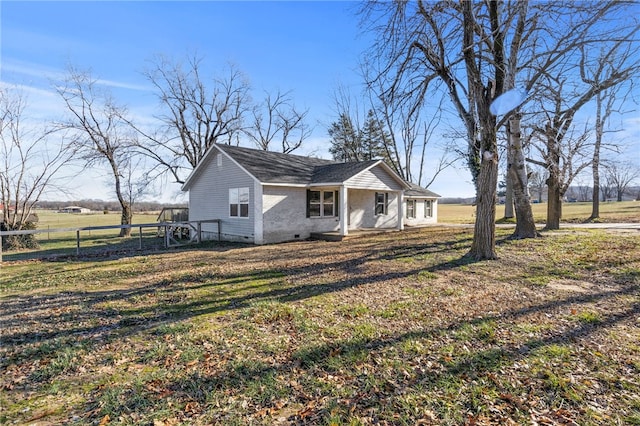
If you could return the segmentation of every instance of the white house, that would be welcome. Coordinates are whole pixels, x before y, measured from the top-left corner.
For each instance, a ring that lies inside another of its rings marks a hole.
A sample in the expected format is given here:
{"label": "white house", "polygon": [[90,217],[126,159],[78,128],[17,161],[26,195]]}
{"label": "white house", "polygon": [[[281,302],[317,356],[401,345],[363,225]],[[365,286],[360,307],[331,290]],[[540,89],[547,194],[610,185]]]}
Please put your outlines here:
{"label": "white house", "polygon": [[60,213],[67,213],[84,214],[89,213],[92,211],[90,209],[78,206],[66,206],[57,211]]}
{"label": "white house", "polygon": [[[341,163],[329,160],[217,144],[212,146],[184,183],[182,190],[189,192],[189,220],[220,219],[221,239],[262,244],[309,238],[312,233],[336,232],[345,237],[350,231],[360,229],[403,229],[405,222],[416,225],[436,222],[438,195],[406,182],[381,160]],[[219,232],[215,224],[202,224],[203,238],[216,238]],[[410,202],[411,215],[405,208],[405,199]]]}

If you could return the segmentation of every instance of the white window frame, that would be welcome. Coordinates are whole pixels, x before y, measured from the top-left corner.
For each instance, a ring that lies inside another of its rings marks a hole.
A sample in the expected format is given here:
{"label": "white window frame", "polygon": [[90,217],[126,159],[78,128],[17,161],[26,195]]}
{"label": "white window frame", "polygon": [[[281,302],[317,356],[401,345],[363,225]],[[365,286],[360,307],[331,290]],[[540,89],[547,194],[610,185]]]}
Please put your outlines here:
{"label": "white window frame", "polygon": [[409,219],[415,219],[416,217],[417,201],[416,199],[407,199],[406,207],[406,218]]}
{"label": "white window frame", "polygon": [[[308,206],[308,217],[313,218],[337,217],[338,206],[337,203],[336,190],[308,190],[308,197],[307,202]],[[318,200],[311,201],[311,193],[315,193],[314,192],[319,194]],[[312,205],[317,206],[317,213],[312,211],[311,207]],[[329,209],[328,206],[330,206],[331,214],[327,214]],[[327,201],[327,196],[330,195],[330,202]]]}
{"label": "white window frame", "polygon": [[[229,218],[249,218],[249,209],[250,193],[248,187],[241,187],[237,188],[229,188]],[[233,208],[235,205],[235,215],[233,209]]]}
{"label": "white window frame", "polygon": [[433,200],[425,200],[424,205],[424,217],[427,218],[432,218],[433,216],[433,207],[434,205]]}
{"label": "white window frame", "polygon": [[[374,215],[377,216],[384,215],[388,215],[389,196],[389,192],[375,192],[374,207]],[[378,200],[381,197],[383,197],[383,201]],[[379,207],[383,207],[380,210]],[[381,212],[378,211],[381,210]]]}

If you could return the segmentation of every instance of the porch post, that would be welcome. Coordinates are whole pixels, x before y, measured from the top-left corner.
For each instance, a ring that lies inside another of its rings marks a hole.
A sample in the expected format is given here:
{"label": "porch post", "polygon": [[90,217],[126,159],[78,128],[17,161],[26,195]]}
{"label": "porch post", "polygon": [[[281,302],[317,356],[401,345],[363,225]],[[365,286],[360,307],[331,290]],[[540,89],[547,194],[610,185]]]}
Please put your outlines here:
{"label": "porch post", "polygon": [[398,208],[397,229],[399,230],[403,230],[404,228],[404,209],[403,207],[404,203],[403,196],[404,192],[401,190],[396,192],[397,196],[398,204]]}
{"label": "porch post", "polygon": [[340,210],[339,214],[340,222],[340,235],[344,236],[348,235],[348,193],[346,185],[343,184],[340,188],[339,199],[339,206]]}

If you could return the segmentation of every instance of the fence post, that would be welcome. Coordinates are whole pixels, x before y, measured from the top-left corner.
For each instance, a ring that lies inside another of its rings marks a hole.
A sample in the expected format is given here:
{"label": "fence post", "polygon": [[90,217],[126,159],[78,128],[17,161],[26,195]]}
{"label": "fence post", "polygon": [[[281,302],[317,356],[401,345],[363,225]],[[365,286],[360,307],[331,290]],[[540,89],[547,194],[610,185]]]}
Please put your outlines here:
{"label": "fence post", "polygon": [[202,239],[201,237],[202,229],[202,224],[199,220],[197,223],[197,238],[196,242],[199,243],[201,243]]}
{"label": "fence post", "polygon": [[221,240],[221,221],[219,220],[217,221],[218,237],[218,242],[222,241]]}
{"label": "fence post", "polygon": [[140,226],[139,229],[139,249],[142,250],[142,226]]}
{"label": "fence post", "polygon": [[2,251],[3,239],[2,232],[0,229],[0,265],[2,262],[2,255],[3,255]]}
{"label": "fence post", "polygon": [[76,255],[79,256],[80,254],[80,230],[76,230]]}
{"label": "fence post", "polygon": [[168,227],[169,228],[167,224],[166,225],[165,223],[164,228],[165,233],[164,231],[165,248],[168,248],[169,246],[169,237],[168,233],[169,231]]}

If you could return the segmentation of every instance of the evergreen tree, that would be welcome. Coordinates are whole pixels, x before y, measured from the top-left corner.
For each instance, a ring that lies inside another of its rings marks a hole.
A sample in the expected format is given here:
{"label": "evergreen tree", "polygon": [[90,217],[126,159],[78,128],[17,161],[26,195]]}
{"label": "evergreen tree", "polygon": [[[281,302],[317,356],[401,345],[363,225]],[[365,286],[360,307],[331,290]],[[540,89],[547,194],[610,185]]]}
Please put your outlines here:
{"label": "evergreen tree", "polygon": [[367,118],[361,133],[362,133],[363,154],[365,160],[382,159],[390,165],[391,165],[389,152],[393,151],[393,142],[391,137],[385,129],[384,125],[375,115],[372,109],[367,112]]}
{"label": "evergreen tree", "polygon": [[346,114],[341,114],[337,122],[332,123],[328,131],[331,141],[331,146],[329,150],[332,155],[334,160],[347,162],[350,161],[363,161],[362,136],[361,131],[355,127],[350,117]]}

